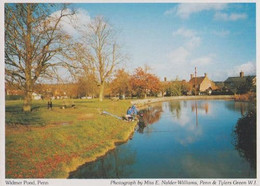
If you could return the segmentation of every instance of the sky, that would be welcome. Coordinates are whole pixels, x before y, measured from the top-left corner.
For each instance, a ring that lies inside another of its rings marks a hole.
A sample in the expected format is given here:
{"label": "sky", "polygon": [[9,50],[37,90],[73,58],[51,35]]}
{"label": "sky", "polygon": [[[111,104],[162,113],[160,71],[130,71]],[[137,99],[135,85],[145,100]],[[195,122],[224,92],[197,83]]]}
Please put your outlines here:
{"label": "sky", "polygon": [[[122,47],[122,51],[127,54],[128,58],[125,69],[132,73],[135,68],[147,65],[151,68],[151,72],[158,76],[162,81],[165,76],[168,80],[181,79],[189,80],[190,74],[194,73],[195,66],[197,69],[197,76],[203,76],[206,72],[211,80],[218,81],[223,81],[231,76],[238,76],[240,71],[244,71],[245,75],[256,75],[256,11],[255,3],[209,3],[197,4],[185,3],[181,4],[175,3],[83,3],[79,4],[71,4],[70,7],[77,10],[77,16],[83,24],[97,16],[101,15],[106,18],[111,26],[117,30],[118,41]],[[67,25],[67,30],[73,33],[72,28]]]}

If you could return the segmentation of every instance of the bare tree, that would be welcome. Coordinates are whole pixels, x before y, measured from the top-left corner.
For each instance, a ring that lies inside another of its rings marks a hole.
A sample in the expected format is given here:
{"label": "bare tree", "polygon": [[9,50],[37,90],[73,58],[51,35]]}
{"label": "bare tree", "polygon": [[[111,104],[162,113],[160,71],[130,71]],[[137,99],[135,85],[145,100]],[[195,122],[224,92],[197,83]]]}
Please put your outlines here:
{"label": "bare tree", "polygon": [[82,67],[88,74],[92,74],[96,77],[94,79],[99,87],[99,100],[102,101],[104,96],[104,91],[105,83],[111,76],[115,69],[117,65],[121,63],[123,59],[123,57],[120,52],[120,49],[116,42],[115,33],[113,29],[103,17],[99,16],[92,20],[89,24],[79,26],[78,29],[82,39],[84,43],[80,47],[76,47],[79,52],[80,50],[80,54],[78,53],[77,57]]}
{"label": "bare tree", "polygon": [[[5,4],[5,63],[6,81],[16,86],[20,89],[24,91],[24,100],[23,111],[30,111],[31,109],[32,94],[36,83],[39,78],[48,75],[48,70],[56,66],[58,61],[53,60],[54,56],[58,55],[61,50],[62,52],[61,40],[63,39],[63,35],[61,34],[59,25],[63,17],[73,14],[73,12],[68,10],[65,5],[57,4],[48,4],[26,3],[28,4],[21,3],[17,4]],[[58,7],[58,10],[55,15],[51,15]]]}

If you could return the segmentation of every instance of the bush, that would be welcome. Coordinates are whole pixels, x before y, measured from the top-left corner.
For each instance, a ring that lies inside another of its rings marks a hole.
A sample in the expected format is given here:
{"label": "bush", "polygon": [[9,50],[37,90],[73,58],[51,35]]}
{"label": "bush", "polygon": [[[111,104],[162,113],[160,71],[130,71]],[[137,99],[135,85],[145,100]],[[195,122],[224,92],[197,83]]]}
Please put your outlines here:
{"label": "bush", "polygon": [[6,95],[5,98],[5,100],[22,100],[24,97],[25,96],[19,95]]}
{"label": "bush", "polygon": [[215,90],[217,91],[212,91],[211,95],[234,95],[234,93],[229,90]]}
{"label": "bush", "polygon": [[238,101],[255,101],[256,99],[256,93],[252,92],[247,92],[249,93],[239,95],[235,95],[235,100]]}

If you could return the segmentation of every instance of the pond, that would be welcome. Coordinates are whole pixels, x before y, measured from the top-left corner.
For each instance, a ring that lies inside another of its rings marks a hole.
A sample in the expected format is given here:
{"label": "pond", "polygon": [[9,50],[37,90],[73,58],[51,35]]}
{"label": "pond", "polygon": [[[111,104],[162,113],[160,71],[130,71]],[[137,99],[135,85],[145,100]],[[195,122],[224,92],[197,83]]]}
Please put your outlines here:
{"label": "pond", "polygon": [[[82,165],[75,171],[70,173],[69,178],[256,178],[255,159],[253,163],[243,155],[243,151],[236,144],[236,134],[234,131],[238,121],[241,117],[245,116],[250,106],[248,103],[219,100],[190,100],[186,101],[175,101],[159,103],[151,106],[147,109],[142,111],[142,116],[134,134],[131,140],[124,144],[119,145],[115,150],[111,151],[96,161]],[[246,152],[249,154],[255,153],[255,149],[251,152]],[[256,157],[255,154],[249,157]]]}

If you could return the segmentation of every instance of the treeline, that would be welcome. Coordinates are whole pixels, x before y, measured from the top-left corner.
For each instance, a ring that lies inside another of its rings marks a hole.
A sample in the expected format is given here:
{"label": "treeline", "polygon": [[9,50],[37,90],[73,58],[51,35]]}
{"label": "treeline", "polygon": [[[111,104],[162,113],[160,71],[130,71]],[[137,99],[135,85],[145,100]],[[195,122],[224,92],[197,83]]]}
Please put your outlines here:
{"label": "treeline", "polygon": [[[120,69],[116,70],[114,74],[110,80],[105,82],[104,89],[104,96],[109,98],[116,97],[120,99],[131,98],[144,98],[148,97],[169,96],[176,96],[187,95],[187,93],[191,91],[191,85],[184,80],[182,81],[174,80],[176,81],[162,81],[154,74],[150,72],[147,67],[140,67],[136,68],[132,73],[128,72],[124,69]],[[99,86],[95,82],[94,76],[90,76],[85,74],[84,76],[79,76],[77,81],[75,83],[61,84],[50,85],[46,84],[38,84],[36,87],[36,92],[40,94],[45,98],[56,97],[54,98],[65,96],[71,98],[82,98],[89,97],[93,98],[99,96]]]}

